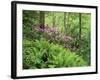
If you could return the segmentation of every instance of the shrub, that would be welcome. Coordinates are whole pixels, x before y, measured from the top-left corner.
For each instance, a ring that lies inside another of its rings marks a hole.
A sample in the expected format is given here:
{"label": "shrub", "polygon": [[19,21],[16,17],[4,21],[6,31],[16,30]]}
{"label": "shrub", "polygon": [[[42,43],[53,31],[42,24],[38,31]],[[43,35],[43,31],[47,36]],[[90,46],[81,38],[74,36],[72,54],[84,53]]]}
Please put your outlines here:
{"label": "shrub", "polygon": [[[76,53],[69,51],[71,50],[65,49],[64,50],[63,46],[56,44],[52,43],[48,43],[50,42],[44,39],[39,39],[41,40],[30,41],[24,40],[23,45],[23,69],[28,69],[43,68],[52,68],[67,67],[73,67],[84,66],[88,65],[86,63],[82,58],[83,57],[78,56]],[[25,43],[28,42],[27,44]]]}

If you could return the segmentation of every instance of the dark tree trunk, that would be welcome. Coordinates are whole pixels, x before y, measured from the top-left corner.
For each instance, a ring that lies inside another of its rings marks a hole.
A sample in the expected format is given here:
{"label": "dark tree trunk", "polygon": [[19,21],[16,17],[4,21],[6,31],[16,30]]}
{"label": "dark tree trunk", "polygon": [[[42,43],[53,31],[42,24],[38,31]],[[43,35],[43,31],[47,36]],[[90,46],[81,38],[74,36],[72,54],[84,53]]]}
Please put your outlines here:
{"label": "dark tree trunk", "polygon": [[40,11],[40,28],[44,29],[45,19],[45,12],[44,11]]}
{"label": "dark tree trunk", "polygon": [[67,24],[66,19],[66,12],[64,12],[64,22],[65,34],[67,31],[67,27],[66,22]]}
{"label": "dark tree trunk", "polygon": [[79,13],[79,40],[81,40],[81,36],[82,30],[82,17],[81,19],[82,15],[83,14]]}
{"label": "dark tree trunk", "polygon": [[54,11],[53,14],[53,19],[52,17],[53,21],[53,27],[55,27],[56,18],[55,13]]}

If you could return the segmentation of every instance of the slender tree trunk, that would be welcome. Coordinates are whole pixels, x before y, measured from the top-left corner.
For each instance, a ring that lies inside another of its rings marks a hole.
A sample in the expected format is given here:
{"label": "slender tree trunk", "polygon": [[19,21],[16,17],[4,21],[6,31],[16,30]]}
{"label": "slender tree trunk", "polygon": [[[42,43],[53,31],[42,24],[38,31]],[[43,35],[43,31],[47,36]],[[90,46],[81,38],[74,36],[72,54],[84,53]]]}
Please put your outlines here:
{"label": "slender tree trunk", "polygon": [[53,12],[53,17],[52,15],[53,19],[52,17],[53,21],[53,27],[55,27],[56,17],[55,12]]}
{"label": "slender tree trunk", "polygon": [[67,27],[66,22],[67,24],[66,19],[66,12],[64,12],[64,23],[65,33],[65,35],[67,31]]}
{"label": "slender tree trunk", "polygon": [[[81,48],[81,40],[82,28],[82,15],[83,14],[79,13],[79,45],[77,45],[77,48]],[[79,49],[79,53],[81,54],[81,49]]]}
{"label": "slender tree trunk", "polygon": [[79,40],[81,40],[81,36],[82,30],[82,17],[81,19],[82,15],[83,14],[79,13]]}
{"label": "slender tree trunk", "polygon": [[40,11],[40,28],[44,29],[45,19],[45,12],[44,11]]}

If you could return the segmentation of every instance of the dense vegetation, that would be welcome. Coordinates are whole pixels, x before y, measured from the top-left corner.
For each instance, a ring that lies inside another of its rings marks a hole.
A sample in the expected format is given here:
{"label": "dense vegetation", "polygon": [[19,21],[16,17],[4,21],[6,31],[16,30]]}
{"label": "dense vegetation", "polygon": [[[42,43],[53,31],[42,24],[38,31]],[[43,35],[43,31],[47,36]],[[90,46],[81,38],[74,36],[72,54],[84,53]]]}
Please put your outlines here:
{"label": "dense vegetation", "polygon": [[59,12],[41,11],[35,11],[23,10],[23,69],[47,68],[51,68],[68,67],[72,67],[85,66],[89,66],[90,64],[90,26],[91,14],[87,13],[83,13],[65,12]]}

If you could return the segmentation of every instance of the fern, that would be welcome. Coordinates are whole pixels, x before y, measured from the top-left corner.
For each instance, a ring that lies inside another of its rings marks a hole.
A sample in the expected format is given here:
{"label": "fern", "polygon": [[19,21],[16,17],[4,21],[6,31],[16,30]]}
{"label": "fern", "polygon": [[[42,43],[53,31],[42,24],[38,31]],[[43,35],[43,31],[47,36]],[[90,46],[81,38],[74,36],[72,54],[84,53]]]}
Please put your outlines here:
{"label": "fern", "polygon": [[68,49],[63,48],[63,46],[56,44],[52,43],[48,43],[50,42],[46,40],[42,38],[43,39],[32,41],[26,41],[26,39],[23,43],[23,69],[28,69],[43,68],[52,68],[67,67],[74,67],[83,66],[87,66],[86,62],[82,59],[82,57],[73,52],[72,52]]}

